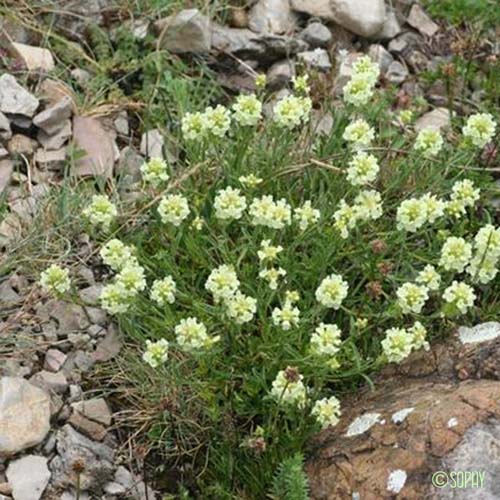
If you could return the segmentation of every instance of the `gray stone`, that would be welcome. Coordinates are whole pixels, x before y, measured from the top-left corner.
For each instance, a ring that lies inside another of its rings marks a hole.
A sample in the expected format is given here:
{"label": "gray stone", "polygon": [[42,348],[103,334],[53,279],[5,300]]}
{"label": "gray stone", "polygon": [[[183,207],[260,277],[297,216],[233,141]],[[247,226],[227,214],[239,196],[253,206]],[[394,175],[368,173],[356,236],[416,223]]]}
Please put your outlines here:
{"label": "gray stone", "polygon": [[113,481],[104,485],[104,492],[110,495],[118,495],[125,494],[127,491],[125,487],[120,484]]}
{"label": "gray stone", "polygon": [[323,136],[328,136],[332,130],[333,124],[333,116],[329,113],[324,113],[318,110],[314,110],[312,117],[312,129],[314,133]]}
{"label": "gray stone", "polygon": [[157,21],[154,25],[159,38],[159,43],[162,48],[173,53],[206,53],[210,51],[211,45],[211,32],[210,27],[211,23],[209,18],[200,13],[199,9],[187,9],[181,11],[174,15]]}
{"label": "gray stone", "polygon": [[71,405],[75,411],[89,419],[97,422],[105,426],[110,426],[112,419],[112,414],[107,403],[104,398],[96,398],[88,400],[76,402]]}
{"label": "gray stone", "polygon": [[62,148],[53,150],[47,150],[40,148],[36,152],[34,156],[34,160],[41,168],[50,170],[55,171],[60,171],[63,166],[66,159],[66,148]]}
{"label": "gray stone", "polygon": [[72,113],[72,99],[68,96],[64,96],[63,98],[53,105],[47,108],[33,118],[33,124],[44,131],[47,135],[54,135],[63,128],[67,119],[69,119]]}
{"label": "gray stone", "polygon": [[11,50],[15,53],[16,57],[22,61],[28,71],[48,72],[53,70],[55,66],[53,55],[48,49],[15,42],[11,44]]}
{"label": "gray stone", "polygon": [[32,156],[37,147],[36,141],[24,135],[20,134],[14,134],[8,143],[7,148],[12,155],[18,154],[28,156]]}
{"label": "gray stone", "polygon": [[297,54],[298,60],[305,64],[306,68],[317,70],[321,72],[328,72],[332,67],[332,66],[328,52],[324,49],[318,48],[316,50],[310,51],[301,52]]}
{"label": "gray stone", "polygon": [[295,74],[295,69],[293,61],[289,60],[283,60],[275,63],[270,67],[267,73],[266,77],[267,83],[267,87],[272,91],[281,89],[289,83]]}
{"label": "gray stone", "polygon": [[14,169],[13,162],[7,159],[8,160],[0,160],[0,195],[2,194],[10,183]]}
{"label": "gray stone", "polygon": [[394,60],[393,56],[383,46],[379,44],[373,44],[369,46],[368,54],[372,60],[378,64],[382,73],[386,72],[391,64]]}
{"label": "gray stone", "polygon": [[52,393],[63,394],[67,390],[68,386],[68,382],[65,375],[61,370],[55,373],[44,370],[42,370],[31,377],[30,382],[35,385]]}
{"label": "gray stone", "polygon": [[408,70],[403,64],[398,61],[393,61],[389,66],[384,76],[390,83],[400,84],[405,81],[409,74]]}
{"label": "gray stone", "polygon": [[87,305],[94,305],[99,303],[99,298],[102,291],[104,287],[104,284],[100,283],[78,290],[78,294],[83,303]]}
{"label": "gray stone", "polygon": [[431,128],[437,130],[441,130],[448,129],[451,125],[451,119],[449,110],[446,108],[438,108],[426,113],[416,121],[414,128],[418,132],[424,129]]}
{"label": "gray stone", "polygon": [[379,40],[390,40],[397,36],[401,31],[401,27],[397,18],[396,13],[392,10],[388,10],[382,29],[373,37]]}
{"label": "gray stone", "polygon": [[92,77],[92,75],[87,71],[83,69],[79,68],[74,68],[76,69],[71,70],[70,74],[81,87],[85,87],[90,81]]}
{"label": "gray stone", "polygon": [[39,100],[21,86],[13,76],[5,72],[0,78],[0,112],[7,113],[18,114],[29,117],[32,117],[35,113],[39,105]]}
{"label": "gray stone", "polygon": [[160,158],[164,158],[163,150],[165,142],[164,138],[159,129],[153,129],[144,133],[141,138],[140,151],[142,155],[151,158],[156,157]]}
{"label": "gray stone", "polygon": [[73,412],[67,422],[72,425],[75,429],[82,433],[86,436],[93,440],[102,441],[106,437],[107,431],[105,427],[100,424],[89,419],[77,412]]}
{"label": "gray stone", "polygon": [[64,364],[67,358],[66,354],[57,349],[48,349],[45,356],[44,368],[49,371],[55,372],[59,371]]}
{"label": "gray stone", "polygon": [[8,141],[12,136],[12,133],[10,123],[6,116],[2,113],[0,111],[0,140],[4,141]]}
{"label": "gray stone", "polygon": [[68,119],[63,121],[61,129],[52,135],[47,134],[44,130],[39,130],[37,137],[38,140],[45,150],[49,151],[60,150],[65,143],[71,138],[72,134],[72,121]]}
{"label": "gray stone", "polygon": [[397,36],[397,37],[390,41],[388,47],[389,51],[400,54],[408,52],[412,49],[418,48],[424,43],[422,37],[418,33],[410,32],[404,32]]}
{"label": "gray stone", "polygon": [[77,474],[74,469],[74,464],[79,461],[83,466],[83,470],[79,475],[81,490],[96,491],[111,480],[113,473],[113,466],[114,452],[110,447],[102,443],[98,443],[89,439],[75,430],[68,423],[57,432],[57,448],[58,454],[49,465],[52,471],[54,485],[58,487],[72,486],[76,484]]}
{"label": "gray stone", "polygon": [[121,112],[120,112],[113,122],[117,133],[119,135],[126,137],[129,135],[129,124],[127,112],[125,110]]}
{"label": "gray stone", "polygon": [[340,0],[319,0],[315,1],[305,0],[292,0],[292,8],[298,11],[306,13],[314,17],[319,17],[334,21],[343,27],[358,35],[366,37],[370,37],[379,32],[383,27],[386,16],[386,8],[383,0],[358,0],[354,1]]}
{"label": "gray stone", "polygon": [[47,465],[47,458],[40,456],[28,455],[17,460],[10,462],[6,472],[9,484],[12,489],[12,493],[14,500],[39,500],[41,497],[49,481],[51,475]]}
{"label": "gray stone", "polygon": [[10,456],[38,444],[43,441],[50,428],[50,400],[46,392],[21,378],[3,377],[0,381],[0,457]]}
{"label": "gray stone", "polygon": [[252,7],[249,12],[248,23],[249,28],[253,31],[259,33],[281,34],[293,32],[295,28],[296,18],[294,14],[291,10],[289,0],[258,0]]}
{"label": "gray stone", "polygon": [[409,54],[405,55],[405,59],[408,64],[412,70],[416,73],[427,70],[429,63],[429,59],[421,51],[417,50],[412,50]]}
{"label": "gray stone", "polygon": [[116,147],[114,135],[104,127],[97,118],[91,117],[75,116],[73,119],[73,139],[77,148],[84,151],[84,157],[77,160],[72,169],[71,174],[78,177],[97,176],[102,176],[107,178],[111,178],[115,161],[115,153]]}
{"label": "gray stone", "polygon": [[308,24],[308,25],[298,36],[307,43],[313,49],[318,47],[323,48],[327,47],[332,41],[332,34],[328,27],[323,24],[319,22],[315,21]]}
{"label": "gray stone", "polygon": [[121,338],[116,328],[112,324],[108,328],[108,332],[101,342],[97,346],[95,352],[93,353],[93,357],[96,362],[105,362],[110,360],[114,357],[119,354],[122,346]]}
{"label": "gray stone", "polygon": [[430,18],[418,3],[414,3],[410,11],[410,13],[407,19],[408,24],[415,28],[422,34],[426,36],[431,37],[439,30],[439,26]]}
{"label": "gray stone", "polygon": [[483,487],[473,490],[469,488],[460,489],[442,488],[439,495],[439,499],[469,500],[473,498],[477,500],[497,500],[500,496],[500,463],[498,459],[500,448],[500,420],[494,419],[487,423],[478,423],[467,430],[462,440],[443,460],[437,469],[451,471],[477,471],[484,474]]}
{"label": "gray stone", "polygon": [[145,160],[132,146],[125,146],[120,153],[120,159],[117,165],[115,174],[117,175],[122,183],[126,185],[130,185],[141,181],[142,176],[141,173],[140,168],[143,164]]}

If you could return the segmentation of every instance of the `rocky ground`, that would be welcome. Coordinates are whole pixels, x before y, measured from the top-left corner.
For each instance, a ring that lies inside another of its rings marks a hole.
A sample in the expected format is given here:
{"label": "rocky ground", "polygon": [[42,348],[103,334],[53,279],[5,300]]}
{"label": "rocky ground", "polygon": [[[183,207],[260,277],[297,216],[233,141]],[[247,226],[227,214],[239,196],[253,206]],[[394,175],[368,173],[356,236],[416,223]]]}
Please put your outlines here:
{"label": "rocky ground", "polygon": [[[0,500],[129,498],[148,499],[158,498],[145,481],[141,461],[126,450],[124,434],[117,430],[115,409],[106,400],[106,388],[92,384],[94,369],[118,356],[124,340],[97,303],[102,276],[90,238],[82,233],[78,253],[79,298],[75,304],[46,298],[22,273],[8,272],[0,283]],[[387,6],[383,0],[338,1],[334,0],[259,0],[247,8],[232,8],[226,26],[193,9],[181,10],[168,18],[127,20],[137,40],[153,33],[156,47],[185,58],[200,56],[215,70],[220,84],[229,91],[253,90],[256,72],[266,72],[269,89],[279,97],[288,93],[287,85],[300,66],[318,74],[320,97],[334,101],[349,76],[353,61],[366,51],[382,67],[381,86],[398,85],[401,108],[411,99],[423,97],[433,106],[420,119],[415,128],[450,126],[451,112],[472,109],[483,96],[482,88],[466,85],[451,92],[444,79],[421,81],[419,73],[436,69],[451,59],[449,43],[455,35],[434,22],[417,2],[398,0]],[[364,392],[352,399],[337,429],[319,437],[308,466],[314,498],[434,498],[427,477],[431,471],[446,467],[485,468],[494,479],[482,498],[499,498],[500,471],[496,462],[500,440],[499,324],[489,324],[471,332],[462,330],[459,338],[412,358],[397,374],[386,371],[377,379],[376,392]],[[5,261],[15,250],[44,205],[47,193],[69,176],[77,181],[97,177],[115,182],[125,200],[139,194],[140,166],[146,157],[164,156],[174,163],[177,152],[164,129],[140,127],[131,117],[138,110],[112,104],[91,115],[82,113],[76,90],[84,92],[93,70],[72,67],[70,84],[53,77],[54,57],[26,27],[2,18],[3,64],[0,80],[0,192],[7,208],[0,215],[0,243]],[[52,26],[86,51],[89,22],[108,27],[115,11],[110,1],[61,2]],[[499,46],[485,42],[478,52],[483,59],[499,57]],[[318,107],[316,117],[322,131],[328,133],[332,120]]]}

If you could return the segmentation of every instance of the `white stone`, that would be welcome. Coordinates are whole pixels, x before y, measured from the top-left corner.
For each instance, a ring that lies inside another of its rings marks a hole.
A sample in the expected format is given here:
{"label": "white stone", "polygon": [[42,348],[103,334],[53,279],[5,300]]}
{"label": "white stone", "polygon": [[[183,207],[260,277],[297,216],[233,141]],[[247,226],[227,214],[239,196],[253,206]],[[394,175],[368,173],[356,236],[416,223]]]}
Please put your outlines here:
{"label": "white stone", "polygon": [[18,452],[36,445],[43,441],[50,428],[50,399],[46,392],[21,378],[9,377],[2,377],[0,381],[0,457],[13,455]]}
{"label": "white stone", "polygon": [[14,42],[11,45],[13,50],[16,54],[23,62],[29,71],[43,71],[47,72],[53,70],[55,66],[53,54],[47,49]]}
{"label": "white stone", "polygon": [[41,497],[49,481],[51,474],[47,465],[47,458],[40,456],[28,455],[17,460],[10,462],[6,472],[9,485],[12,489],[12,493],[14,500],[39,500]]}
{"label": "white stone", "polygon": [[39,100],[21,86],[12,75],[5,73],[0,78],[0,111],[4,113],[19,114],[25,116],[32,117],[39,106]]}
{"label": "white stone", "polygon": [[437,130],[448,129],[451,125],[451,120],[450,113],[449,109],[445,108],[437,108],[427,113],[426,113],[416,121],[415,126],[415,130],[418,132],[424,129],[431,128]]}
{"label": "white stone", "polygon": [[287,33],[293,31],[295,27],[295,17],[290,8],[290,4],[289,0],[258,0],[250,10],[249,15],[248,27],[253,31],[258,33],[281,34]]}
{"label": "white stone", "polygon": [[464,344],[477,343],[493,340],[500,336],[500,323],[496,322],[486,322],[478,325],[472,328],[466,327],[460,327],[458,332],[460,341]]}
{"label": "white stone", "polygon": [[454,417],[453,417],[448,420],[447,425],[448,428],[452,428],[458,425],[458,419]]}
{"label": "white stone", "polygon": [[380,421],[381,414],[377,413],[365,413],[354,420],[350,425],[345,435],[347,437],[351,437],[356,436],[362,434],[368,430],[374,425]]}
{"label": "white stone", "polygon": [[411,414],[414,410],[413,406],[409,408],[405,408],[398,411],[393,414],[391,418],[392,422],[398,424],[398,423],[402,423],[407,417],[410,413]]}
{"label": "white stone", "polygon": [[397,494],[401,491],[404,486],[406,482],[407,476],[406,471],[399,469],[391,472],[388,477],[387,484],[387,490],[392,493]]}

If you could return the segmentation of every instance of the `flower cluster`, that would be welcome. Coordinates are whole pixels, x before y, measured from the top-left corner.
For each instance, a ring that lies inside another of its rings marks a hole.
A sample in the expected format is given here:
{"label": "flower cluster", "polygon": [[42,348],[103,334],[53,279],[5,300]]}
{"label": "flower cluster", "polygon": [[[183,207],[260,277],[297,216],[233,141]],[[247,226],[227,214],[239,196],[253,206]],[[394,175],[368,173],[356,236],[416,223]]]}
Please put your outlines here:
{"label": "flower cluster", "polygon": [[277,326],[286,331],[289,330],[293,327],[298,325],[300,317],[300,310],[294,304],[291,300],[285,300],[284,304],[281,308],[277,307],[274,308],[272,314],[272,320],[274,325]]}
{"label": "flower cluster", "polygon": [[303,375],[301,375],[295,367],[288,367],[284,370],[279,371],[275,379],[272,384],[271,394],[279,403],[283,404],[296,406],[300,408],[304,407],[307,399],[307,389],[303,382]]}
{"label": "flower cluster", "polygon": [[396,218],[397,224],[397,228],[409,232],[415,232],[427,223],[434,223],[438,218],[443,217],[447,206],[446,202],[429,193],[417,198],[413,198],[403,201],[398,208]]}
{"label": "flower cluster", "polygon": [[249,211],[253,225],[260,225],[275,229],[281,229],[291,224],[292,216],[292,209],[285,199],[281,199],[275,202],[273,196],[269,195],[265,195],[260,198],[255,198],[250,205]]}
{"label": "flower cluster", "polygon": [[156,368],[166,362],[168,358],[169,343],[166,339],[162,339],[156,342],[152,342],[146,339],[146,349],[143,354],[142,359],[153,368]]}
{"label": "flower cluster", "polygon": [[167,163],[161,158],[153,157],[148,161],[143,164],[140,168],[144,181],[156,187],[157,186],[167,181],[168,181],[169,177]]}
{"label": "flower cluster", "polygon": [[336,425],[339,421],[341,413],[341,408],[339,400],[334,396],[329,397],[331,398],[324,398],[316,401],[310,413],[315,417],[322,428],[332,427]]}
{"label": "flower cluster", "polygon": [[444,300],[456,310],[462,314],[466,313],[468,309],[472,307],[476,298],[475,292],[472,287],[463,282],[453,281],[451,285],[445,289],[443,296]]}
{"label": "flower cluster", "polygon": [[126,245],[121,241],[117,239],[111,239],[100,249],[100,255],[105,265],[106,265],[115,271],[120,271],[133,257],[134,249],[131,247]]}
{"label": "flower cluster", "polygon": [[55,264],[53,264],[40,274],[40,284],[43,289],[56,295],[62,295],[69,291],[71,286],[71,282],[68,269],[62,268]]}
{"label": "flower cluster", "polygon": [[215,214],[217,218],[224,220],[239,219],[242,215],[247,206],[246,199],[241,193],[240,190],[228,186],[227,188],[219,191],[214,201]]}
{"label": "flower cluster", "polygon": [[428,292],[429,291],[427,287],[423,285],[419,285],[411,283],[404,283],[396,292],[398,299],[398,303],[403,313],[414,313],[419,314],[429,297]]}
{"label": "flower cluster", "polygon": [[363,119],[358,119],[347,126],[343,134],[343,139],[352,144],[353,148],[361,148],[369,146],[374,139],[375,135],[374,129]]}
{"label": "flower cluster", "polygon": [[339,309],[348,292],[349,285],[339,274],[332,274],[323,279],[315,294],[316,298],[320,304],[328,308]]}
{"label": "flower cluster", "polygon": [[362,152],[358,152],[349,163],[349,167],[347,170],[347,179],[354,186],[367,184],[373,182],[376,178],[379,171],[379,167],[378,162],[375,156]]}
{"label": "flower cluster", "polygon": [[311,225],[315,224],[319,220],[320,216],[320,211],[317,209],[313,209],[311,200],[307,200],[301,207],[295,209],[294,214],[295,219],[298,220],[300,229],[303,231],[307,229]]}
{"label": "flower cluster", "polygon": [[167,304],[172,304],[175,302],[176,284],[171,276],[168,276],[162,279],[155,280],[152,285],[150,295],[151,299],[156,302],[159,306],[163,306]]}
{"label": "flower cluster", "polygon": [[496,123],[494,120],[492,115],[488,113],[480,113],[469,116],[467,122],[462,131],[465,138],[476,147],[481,148],[491,141],[495,133],[496,127]]}
{"label": "flower cluster", "polygon": [[175,226],[179,226],[189,215],[190,211],[187,199],[181,195],[171,194],[173,195],[168,195],[162,198],[158,206],[158,212],[163,223],[169,223]]}
{"label": "flower cluster", "polygon": [[493,225],[489,224],[479,230],[474,239],[474,254],[466,271],[472,277],[473,281],[478,281],[479,283],[486,284],[492,281],[497,276],[500,260],[500,228],[495,228]]}
{"label": "flower cluster", "polygon": [[239,95],[237,98],[235,103],[232,107],[234,114],[234,118],[236,122],[243,126],[255,126],[260,120],[262,113],[262,102],[253,94],[248,95]]}
{"label": "flower cluster", "polygon": [[90,205],[82,211],[83,215],[88,219],[91,224],[102,227],[105,231],[109,230],[110,226],[117,216],[118,212],[116,206],[111,202],[107,196],[103,195],[94,195]]}
{"label": "flower cluster", "polygon": [[339,352],[341,343],[341,336],[342,334],[338,326],[331,324],[320,323],[311,337],[310,344],[311,352],[315,355],[333,357]]}
{"label": "flower cluster", "polygon": [[422,153],[424,157],[431,158],[437,155],[441,150],[444,144],[443,139],[438,129],[433,128],[428,128],[421,130],[418,134],[414,145],[414,149]]}
{"label": "flower cluster", "polygon": [[205,288],[213,295],[215,303],[231,298],[236,292],[240,286],[240,282],[234,269],[232,266],[222,265],[211,272],[205,284]]}
{"label": "flower cluster", "polygon": [[291,95],[283,98],[276,103],[273,109],[273,114],[274,120],[280,127],[292,129],[309,121],[310,112],[312,108],[312,103],[310,98]]}
{"label": "flower cluster", "polygon": [[210,336],[207,332],[206,326],[195,317],[189,317],[184,320],[183,318],[175,328],[175,333],[178,345],[182,349],[188,351],[193,351],[210,347],[215,343],[220,340],[220,336]]}
{"label": "flower cluster", "polygon": [[231,112],[222,105],[218,105],[214,108],[210,106],[206,108],[204,112],[186,113],[183,118],[181,127],[184,138],[190,141],[198,141],[209,137],[221,138],[225,136],[230,128],[231,120]]}
{"label": "flower cluster", "polygon": [[440,258],[439,265],[448,271],[455,271],[459,273],[463,272],[463,271],[469,262],[472,256],[472,245],[464,240],[463,238],[457,237],[449,237],[443,245]]}
{"label": "flower cluster", "polygon": [[426,340],[426,330],[420,322],[416,322],[410,329],[400,328],[391,328],[387,330],[384,340],[381,343],[384,355],[388,362],[392,362],[399,363],[405,359],[412,351],[422,348],[428,349],[429,346]]}
{"label": "flower cluster", "polygon": [[350,79],[343,89],[344,100],[348,103],[352,104],[357,107],[366,105],[374,93],[374,88],[377,82],[380,72],[380,67],[367,56],[363,56],[358,58],[353,65],[351,78]]}

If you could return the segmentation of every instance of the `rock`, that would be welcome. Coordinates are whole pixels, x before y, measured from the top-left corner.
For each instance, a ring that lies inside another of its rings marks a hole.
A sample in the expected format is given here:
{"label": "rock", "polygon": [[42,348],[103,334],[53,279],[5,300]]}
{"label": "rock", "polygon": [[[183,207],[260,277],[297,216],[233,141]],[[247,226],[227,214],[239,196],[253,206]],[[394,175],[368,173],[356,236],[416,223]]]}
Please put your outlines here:
{"label": "rock", "polygon": [[104,398],[96,398],[88,400],[73,403],[72,406],[74,410],[89,419],[99,423],[105,426],[110,426],[112,419],[112,415],[108,405]]}
{"label": "rock", "polygon": [[401,31],[401,27],[398,21],[396,13],[392,10],[388,10],[384,23],[381,30],[374,35],[374,38],[381,40],[390,40],[397,36]]}
{"label": "rock", "polygon": [[446,108],[438,108],[426,113],[421,117],[417,120],[414,127],[416,132],[420,131],[427,128],[432,128],[436,130],[441,130],[448,129],[451,125],[451,119],[449,110]]}
{"label": "rock", "polygon": [[421,36],[416,33],[410,32],[404,32],[397,36],[397,37],[390,41],[388,47],[389,51],[400,54],[408,52],[412,49],[414,49],[423,45],[423,40]]}
{"label": "rock", "polygon": [[66,159],[66,148],[46,151],[40,147],[36,152],[34,157],[34,161],[43,169],[47,169],[55,171],[60,171]]}
{"label": "rock", "polygon": [[409,75],[408,69],[404,65],[398,61],[393,61],[389,66],[386,71],[384,77],[390,82],[396,84],[400,84],[404,82]]}
{"label": "rock", "polygon": [[114,326],[110,325],[107,333],[103,340],[98,344],[94,353],[93,354],[93,359],[97,362],[105,362],[110,360],[114,357],[119,354],[122,346],[121,338],[118,332]]}
{"label": "rock", "polygon": [[65,393],[68,387],[68,382],[65,375],[61,370],[55,373],[44,370],[42,370],[31,377],[30,382],[35,385],[46,390],[47,391],[52,393],[61,394]]}
{"label": "rock", "polygon": [[77,109],[76,104],[76,97],[72,88],[62,81],[45,78],[37,88],[37,95],[39,95],[46,107],[51,107],[57,105],[61,100],[70,99],[72,112],[75,113]]}
{"label": "rock", "polygon": [[289,0],[258,0],[250,9],[248,20],[248,27],[253,31],[259,33],[281,34],[293,32],[295,28],[296,20],[294,13],[292,13]]}
{"label": "rock", "polygon": [[165,142],[164,138],[159,129],[154,129],[144,133],[141,138],[140,151],[143,156],[151,158],[153,157],[164,158],[163,150]]}
{"label": "rock", "polygon": [[460,341],[464,344],[473,344],[485,342],[497,339],[500,335],[500,322],[488,322],[477,325],[472,328],[466,327],[464,326],[459,328],[458,333]]}
{"label": "rock", "polygon": [[153,490],[149,486],[147,487],[140,477],[135,476],[128,471],[125,467],[119,466],[115,473],[114,482],[125,488],[128,493],[132,495],[135,500],[154,500],[156,496]]}
{"label": "rock", "polygon": [[83,303],[87,305],[94,305],[99,303],[99,298],[104,286],[104,285],[100,283],[78,290],[78,294]]}
{"label": "rock", "polygon": [[33,124],[44,131],[48,135],[53,135],[62,129],[65,124],[65,120],[71,117],[72,109],[72,100],[67,96],[65,96],[55,104],[47,108],[42,112],[36,115],[33,119]]}
{"label": "rock", "polygon": [[159,38],[159,45],[164,49],[173,53],[206,53],[210,51],[211,47],[211,21],[197,9],[187,9],[181,11],[174,15],[160,20],[153,24]]}
{"label": "rock", "polygon": [[83,307],[77,304],[71,304],[61,300],[48,300],[45,304],[41,304],[37,311],[41,318],[45,320],[52,318],[56,320],[60,331],[59,335],[67,336],[70,333],[84,330],[90,326],[90,323]]}
{"label": "rock", "polygon": [[358,0],[354,1],[340,0],[319,0],[315,1],[305,0],[292,0],[292,8],[301,12],[305,12],[314,17],[319,17],[334,21],[343,27],[358,35],[366,37],[370,37],[381,31],[386,18],[386,8],[383,0]]}
{"label": "rock", "polygon": [[12,133],[10,123],[6,116],[2,113],[0,111],[0,140],[4,141],[8,141],[12,136]]}
{"label": "rock", "polygon": [[93,421],[86,418],[78,412],[73,412],[69,418],[68,423],[72,425],[75,429],[82,433],[86,436],[93,440],[102,441],[106,437],[107,431],[105,427]]}
{"label": "rock", "polygon": [[408,64],[413,71],[417,74],[428,69],[429,60],[423,53],[418,50],[412,50],[409,54],[405,55],[405,59]]}
{"label": "rock", "polygon": [[283,60],[275,63],[270,67],[268,71],[266,76],[267,84],[268,89],[272,91],[281,89],[289,83],[295,74],[295,69],[293,61],[289,60]]}
{"label": "rock", "polygon": [[112,481],[104,485],[104,492],[110,495],[118,495],[125,494],[127,491],[124,486],[118,483]]}
{"label": "rock", "polygon": [[382,73],[386,72],[391,64],[394,60],[393,56],[380,44],[373,44],[369,46],[368,54],[373,61],[378,64]]}
{"label": "rock", "polygon": [[123,184],[130,185],[141,181],[142,177],[140,169],[145,160],[132,146],[125,146],[120,153],[120,159],[115,171],[115,173]]}
{"label": "rock", "polygon": [[2,377],[0,381],[0,457],[10,456],[38,444],[43,441],[50,428],[50,400],[46,392],[21,378],[9,377]]}
{"label": "rock", "polygon": [[[495,457],[500,447],[500,367],[498,362],[500,350],[500,335],[478,343],[464,345],[457,339],[433,347],[431,351],[416,352],[400,365],[388,365],[375,380],[375,390],[368,388],[344,401],[344,410],[339,425],[321,433],[312,447],[314,451],[307,465],[311,488],[311,499],[342,498],[396,498],[418,499],[423,498],[472,498],[465,489],[462,496],[451,488],[449,495],[444,487],[437,496],[430,479],[434,472],[456,470],[486,471],[486,477],[495,478],[500,477],[500,468]],[[498,479],[484,482],[488,489],[485,498],[499,498]]]}
{"label": "rock", "polygon": [[307,43],[311,49],[318,48],[326,48],[331,44],[332,40],[332,34],[328,27],[321,23],[317,21],[308,24],[308,25],[298,36]]}
{"label": "rock", "polygon": [[243,60],[257,60],[264,64],[269,64],[278,60],[288,58],[298,52],[307,50],[307,44],[303,41],[291,37],[280,35],[257,34],[247,29],[229,28],[217,25],[214,25],[212,29],[212,46],[215,51],[222,53],[228,53],[234,55]]}
{"label": "rock", "polygon": [[324,49],[318,48],[316,50],[310,51],[301,52],[297,54],[298,60],[305,64],[306,68],[313,69],[323,72],[328,72],[332,67],[332,66],[328,52]]}
{"label": "rock", "polygon": [[75,430],[68,423],[57,432],[57,450],[58,454],[49,465],[52,471],[54,485],[58,487],[74,486],[78,477],[73,467],[77,462],[83,465],[83,470],[79,475],[81,490],[97,491],[112,478],[114,453],[110,447],[102,443],[98,443],[89,439]]}
{"label": "rock", "polygon": [[0,78],[0,111],[4,113],[17,114],[29,117],[32,117],[35,113],[39,105],[39,100],[21,86],[12,75],[5,73]]}
{"label": "rock", "polygon": [[21,222],[15,214],[9,213],[1,220],[0,225],[0,247],[5,247],[20,237],[22,230],[22,226]]}
{"label": "rock", "polygon": [[407,19],[408,24],[418,30],[421,34],[426,36],[431,37],[439,30],[439,26],[434,22],[429,17],[418,3],[414,3],[410,11],[410,13]]}
{"label": "rock", "polygon": [[13,155],[20,154],[29,156],[33,155],[34,151],[36,150],[37,144],[34,140],[24,135],[20,134],[16,134],[12,136],[12,137],[7,146],[8,151]]}
{"label": "rock", "polygon": [[14,500],[39,500],[41,497],[49,481],[51,475],[47,465],[47,458],[40,456],[28,455],[9,463],[6,474],[10,485],[12,489],[12,493]]}
{"label": "rock", "polygon": [[71,175],[80,177],[93,176],[102,176],[106,178],[111,178],[115,161],[115,140],[111,133],[106,130],[98,119],[91,117],[75,116],[73,119],[73,137],[76,147],[84,151],[86,156],[76,161],[71,171]]}
{"label": "rock", "polygon": [[60,150],[67,141],[71,138],[72,134],[72,121],[68,119],[63,122],[60,130],[52,135],[47,134],[44,130],[39,130],[37,137],[38,140],[45,150],[49,151]]}
{"label": "rock", "polygon": [[12,176],[14,168],[13,167],[13,162],[10,160],[0,160],[0,195],[2,194],[10,183]]}
{"label": "rock", "polygon": [[312,129],[315,135],[316,134],[325,136],[329,136],[331,131],[333,127],[333,116],[329,113],[324,113],[314,109],[312,119]]}
{"label": "rock", "polygon": [[125,137],[128,137],[130,131],[129,128],[129,124],[128,115],[126,111],[125,110],[121,112],[120,112],[113,122],[114,124],[115,129],[118,135]]}
{"label": "rock", "polygon": [[49,72],[55,68],[54,60],[51,52],[47,49],[14,42],[11,45],[13,51],[22,61],[28,70],[29,71],[40,71]]}
{"label": "rock", "polygon": [[66,354],[57,349],[48,349],[45,356],[44,369],[53,372],[58,372],[64,364],[67,358]]}
{"label": "rock", "polygon": [[70,74],[81,87],[85,87],[90,81],[92,79],[92,75],[87,71],[83,69],[79,68],[74,68],[76,69],[71,70]]}

